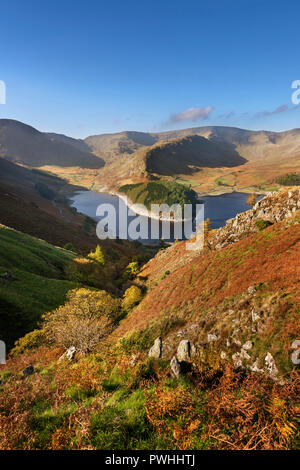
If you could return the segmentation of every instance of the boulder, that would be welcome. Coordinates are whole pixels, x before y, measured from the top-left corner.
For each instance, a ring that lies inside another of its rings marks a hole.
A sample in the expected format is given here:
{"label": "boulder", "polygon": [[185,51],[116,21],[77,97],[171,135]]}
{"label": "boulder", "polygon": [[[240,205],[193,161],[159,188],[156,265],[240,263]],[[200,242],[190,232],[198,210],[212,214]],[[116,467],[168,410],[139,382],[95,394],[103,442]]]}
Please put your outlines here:
{"label": "boulder", "polygon": [[70,362],[73,361],[74,358],[76,353],[76,348],[73,346],[71,346],[71,347],[67,349],[63,355],[59,358],[59,361],[66,359],[70,361]]}
{"label": "boulder", "polygon": [[191,349],[190,342],[187,340],[182,340],[179,344],[177,351],[177,357],[179,361],[186,361],[186,362],[190,361],[191,355]]}
{"label": "boulder", "polygon": [[273,357],[270,352],[268,352],[265,358],[265,363],[269,376],[274,379],[277,379],[278,371],[277,367],[276,366],[275,361]]}
{"label": "boulder", "polygon": [[182,374],[182,370],[181,365],[176,356],[173,356],[173,357],[170,362],[171,372],[172,370],[173,375],[177,378],[179,378]]}
{"label": "boulder", "polygon": [[162,341],[161,337],[158,337],[151,348],[148,353],[148,356],[154,358],[161,358],[162,354]]}

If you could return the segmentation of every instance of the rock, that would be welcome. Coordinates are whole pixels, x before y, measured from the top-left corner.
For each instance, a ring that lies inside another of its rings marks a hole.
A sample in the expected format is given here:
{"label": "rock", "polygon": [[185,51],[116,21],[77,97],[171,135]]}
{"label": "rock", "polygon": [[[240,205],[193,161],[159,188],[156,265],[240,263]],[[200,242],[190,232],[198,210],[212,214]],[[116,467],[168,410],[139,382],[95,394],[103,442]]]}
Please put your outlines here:
{"label": "rock", "polygon": [[234,365],[235,368],[238,369],[243,367],[242,360],[240,356],[240,353],[236,353],[232,355],[232,358]]}
{"label": "rock", "polygon": [[74,359],[76,352],[76,348],[73,346],[71,346],[59,359],[59,361],[66,359],[70,361],[70,362]]}
{"label": "rock", "polygon": [[255,313],[253,309],[252,308],[251,314],[252,322],[255,322],[259,320],[260,318],[259,314]]}
{"label": "rock", "polygon": [[34,373],[34,367],[31,365],[30,365],[26,367],[22,372],[25,377],[30,375]]}
{"label": "rock", "polygon": [[0,277],[5,280],[10,281],[17,280],[17,279],[13,274],[8,271],[5,271]]}
{"label": "rock", "polygon": [[252,349],[253,345],[253,344],[249,339],[242,347],[243,349],[247,351],[248,350]]}
{"label": "rock", "polygon": [[158,337],[151,348],[148,353],[148,356],[154,358],[161,358],[162,354],[162,341],[161,337]]}
{"label": "rock", "polygon": [[276,379],[278,374],[278,370],[276,366],[275,361],[273,357],[270,352],[268,352],[265,358],[265,362],[268,373],[269,374],[271,378]]}
{"label": "rock", "polygon": [[242,359],[249,360],[251,359],[250,355],[245,351],[247,350],[241,349],[240,354],[240,356]]}
{"label": "rock", "polygon": [[134,367],[136,365],[138,356],[136,355],[138,354],[133,354],[131,357],[130,362],[131,363],[129,363],[131,367]]}
{"label": "rock", "polygon": [[190,342],[187,340],[182,340],[179,344],[177,351],[177,357],[179,361],[184,361],[188,362],[190,360],[191,356],[191,349]]}
{"label": "rock", "polygon": [[209,343],[214,342],[218,340],[218,336],[215,334],[208,334],[207,337],[207,339]]}
{"label": "rock", "polygon": [[172,372],[176,378],[179,378],[182,374],[182,370],[181,365],[176,356],[173,356],[173,357],[170,362],[170,365]]}
{"label": "rock", "polygon": [[248,294],[252,295],[256,293],[257,289],[255,285],[251,285],[253,286],[249,286],[247,290]]}
{"label": "rock", "polygon": [[249,367],[252,372],[263,373],[264,371],[264,370],[259,368],[258,365],[258,359],[256,359],[256,361]]}
{"label": "rock", "polygon": [[240,340],[239,340],[236,338],[232,338],[233,343],[237,346],[240,347],[241,347],[241,343]]}
{"label": "rock", "polygon": [[221,359],[225,360],[226,358],[227,360],[227,353],[223,351],[221,351],[220,355]]}

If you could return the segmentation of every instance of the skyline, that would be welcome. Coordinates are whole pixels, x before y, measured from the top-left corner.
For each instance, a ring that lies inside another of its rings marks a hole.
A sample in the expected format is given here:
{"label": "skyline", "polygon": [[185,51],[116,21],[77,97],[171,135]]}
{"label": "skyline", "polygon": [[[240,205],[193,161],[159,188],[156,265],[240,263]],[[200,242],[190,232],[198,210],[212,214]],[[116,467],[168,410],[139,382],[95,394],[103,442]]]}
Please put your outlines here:
{"label": "skyline", "polygon": [[91,0],[86,2],[65,0],[41,4],[36,0],[25,2],[14,0],[1,7],[4,21],[0,32],[1,44],[1,58],[0,79],[6,83],[6,104],[0,105],[0,118],[16,119],[43,131],[55,132],[81,138],[96,134],[112,133],[130,130],[149,132],[162,132],[166,130],[215,125],[261,130],[281,131],[298,127],[300,108],[292,103],[292,82],[300,78],[297,56],[297,30],[300,5],[295,1],[289,2],[290,10],[266,0],[263,4],[255,0],[237,0],[217,1],[212,6],[205,2],[187,1],[183,7],[179,1],[153,2],[149,4],[130,1],[125,4],[119,1],[108,4]]}

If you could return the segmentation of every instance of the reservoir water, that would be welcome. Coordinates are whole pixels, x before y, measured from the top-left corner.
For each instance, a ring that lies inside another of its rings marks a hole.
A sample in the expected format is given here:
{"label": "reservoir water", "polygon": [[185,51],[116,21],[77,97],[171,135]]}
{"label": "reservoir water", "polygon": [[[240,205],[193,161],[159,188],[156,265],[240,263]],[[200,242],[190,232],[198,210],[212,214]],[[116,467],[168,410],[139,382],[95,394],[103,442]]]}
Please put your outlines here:
{"label": "reservoir water", "polygon": [[[250,209],[246,202],[249,195],[248,193],[235,192],[231,193],[212,196],[204,196],[199,199],[199,203],[204,202],[204,219],[211,218],[213,228],[218,228],[225,225],[227,219],[233,218],[236,214]],[[96,217],[96,211],[99,205],[104,204],[110,204],[115,208],[117,216],[117,235],[119,232],[118,220],[119,206],[119,199],[117,196],[109,194],[85,190],[87,191],[81,191],[70,197],[71,202],[71,206],[76,208],[78,212],[80,212],[96,220],[100,220],[100,217]],[[138,240],[145,243],[155,243],[154,241],[147,238]],[[166,241],[174,241],[174,237],[171,230],[170,238],[166,238]],[[146,217],[143,217],[150,227],[151,220]],[[134,216],[128,218],[128,223],[136,217]],[[258,200],[262,198],[264,196],[258,196]]]}

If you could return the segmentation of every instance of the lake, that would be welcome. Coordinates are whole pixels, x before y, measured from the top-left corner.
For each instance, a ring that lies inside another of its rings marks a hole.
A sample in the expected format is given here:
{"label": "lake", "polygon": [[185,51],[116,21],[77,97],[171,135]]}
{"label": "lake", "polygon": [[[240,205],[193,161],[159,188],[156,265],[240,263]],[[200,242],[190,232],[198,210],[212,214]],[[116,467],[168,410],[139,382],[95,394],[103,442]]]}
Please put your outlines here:
{"label": "lake", "polygon": [[[211,218],[213,228],[218,228],[225,225],[227,219],[233,218],[236,214],[250,209],[246,202],[249,194],[238,192],[231,193],[213,196],[204,196],[199,199],[199,203],[204,202],[204,219]],[[96,216],[97,207],[102,204],[110,204],[115,208],[117,216],[117,236],[119,233],[119,225],[118,221],[119,207],[119,198],[114,195],[87,190],[79,192],[70,197],[71,202],[71,206],[76,208],[78,212],[80,212],[98,221],[102,218]],[[164,237],[167,241],[174,241],[174,231],[172,227],[170,236]],[[138,240],[144,243],[155,243],[155,241],[149,240],[149,236]],[[151,219],[141,216],[145,223],[150,227]],[[128,224],[136,217],[134,216],[128,216]],[[258,196],[258,201],[264,196]]]}

